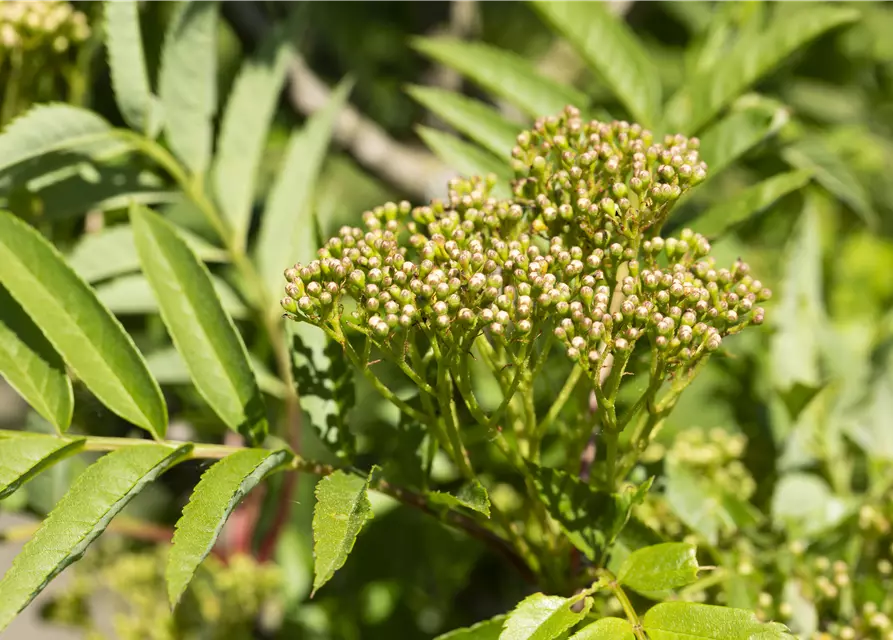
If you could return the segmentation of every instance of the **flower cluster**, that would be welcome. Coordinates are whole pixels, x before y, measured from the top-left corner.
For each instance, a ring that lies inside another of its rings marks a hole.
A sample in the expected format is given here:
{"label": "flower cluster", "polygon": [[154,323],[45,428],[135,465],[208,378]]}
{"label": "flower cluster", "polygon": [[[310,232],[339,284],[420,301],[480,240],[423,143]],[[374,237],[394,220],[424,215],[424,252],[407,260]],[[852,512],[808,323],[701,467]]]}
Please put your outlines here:
{"label": "flower cluster", "polygon": [[79,44],[89,37],[90,31],[85,14],[74,9],[69,2],[52,0],[38,2],[23,0],[6,0],[0,4],[0,46],[6,49],[19,49],[25,52],[50,48],[59,53],[66,51],[73,44]]}
{"label": "flower cluster", "polygon": [[[620,355],[624,361],[643,337],[667,373],[677,366],[689,367],[720,346],[723,337],[764,319],[759,303],[771,295],[740,260],[729,269],[716,267],[707,238],[686,229],[677,237],[665,239],[657,235],[675,201],[707,175],[697,150],[698,140],[675,136],[655,144],[649,131],[625,122],[584,122],[576,109],[569,107],[559,116],[539,120],[531,131],[521,133],[513,153],[516,176],[510,200],[491,197],[492,179],[452,180],[447,199],[412,209],[408,203],[390,203],[363,214],[364,228],[345,227],[320,250],[317,260],[287,269],[284,308],[299,319],[323,326],[334,326],[344,320],[381,344],[402,340],[416,329],[451,344],[484,332],[492,339],[517,349],[546,331],[554,333],[572,359],[594,376],[606,355]],[[348,304],[356,306],[349,314],[342,313]]]}

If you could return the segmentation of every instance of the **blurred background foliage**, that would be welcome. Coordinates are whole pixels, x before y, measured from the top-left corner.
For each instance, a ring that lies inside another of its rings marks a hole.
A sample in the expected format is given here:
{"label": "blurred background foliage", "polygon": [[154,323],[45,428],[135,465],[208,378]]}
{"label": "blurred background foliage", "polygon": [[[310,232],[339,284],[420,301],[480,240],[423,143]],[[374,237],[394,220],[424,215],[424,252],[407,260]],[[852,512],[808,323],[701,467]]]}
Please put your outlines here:
{"label": "blurred background foliage", "polygon": [[[760,134],[674,214],[677,228],[702,211],[746,214],[715,245],[719,263],[743,257],[776,293],[765,330],[730,340],[726,356],[714,359],[672,415],[639,472],[659,479],[627,535],[698,541],[719,568],[681,596],[756,609],[767,619],[784,619],[803,637],[889,638],[893,632],[893,501],[893,276],[893,5],[876,2],[852,3],[855,19],[810,41],[735,93],[728,112],[742,137],[749,126]],[[315,209],[324,236],[383,201],[405,198],[415,203],[443,193],[446,177],[478,167],[507,173],[512,133],[531,122],[530,103],[563,106],[566,97],[580,97],[591,114],[630,117],[602,73],[533,6],[519,2],[254,2],[224,2],[218,37],[219,96],[222,104],[244,59],[274,25],[290,24],[301,58],[281,99],[257,186],[264,194],[279,166],[290,132],[320,105],[314,96],[349,76],[354,84],[349,100],[360,124],[340,123],[315,190]],[[421,639],[506,611],[525,595],[527,588],[510,567],[472,540],[382,497],[348,565],[310,601],[312,477],[302,475],[288,527],[269,566],[234,552],[256,548],[236,538],[238,519],[190,593],[197,605],[176,619],[167,612],[157,567],[163,540],[202,468],[184,463],[136,500],[103,549],[75,568],[67,591],[43,609],[56,625],[82,625],[94,637],[155,638]],[[0,174],[0,194],[7,207],[47,232],[133,333],[175,409],[172,428],[211,436],[222,431],[180,369],[171,364],[164,331],[143,281],[129,270],[103,268],[131,249],[102,231],[124,218],[114,197],[126,187],[203,237],[203,223],[150,168],[132,161],[95,166],[88,162],[49,181],[22,168]],[[115,124],[124,124],[113,100],[102,43],[101,3],[5,2],[0,3],[0,78],[3,125],[39,101],[65,101],[92,108]],[[762,36],[790,12],[816,10],[829,3],[703,2],[618,2],[605,5],[625,22],[652,61],[666,97],[743,50],[758,63]],[[403,450],[415,435],[377,395],[360,383],[349,425],[370,462]],[[58,464],[1,505],[3,511],[42,516],[87,463],[80,457]],[[174,9],[170,2],[145,2],[140,13],[151,77],[156,75],[164,31]],[[76,406],[95,434],[124,435],[125,426],[81,392]],[[490,124],[484,137],[450,119],[451,102],[433,90],[466,96],[482,120]],[[510,68],[537,70],[542,81],[531,89],[486,69],[497,48]],[[46,429],[10,399],[0,412],[4,426]],[[747,191],[790,169],[806,172],[771,197]],[[328,452],[311,429],[304,429],[305,454],[325,460]],[[277,478],[260,504],[261,525],[277,495]],[[99,601],[116,616],[97,623]],[[222,288],[233,274],[218,264]],[[239,299],[233,292],[229,304],[238,317]],[[493,152],[509,137],[502,159]],[[207,246],[205,259],[214,263],[214,247]],[[275,397],[277,378],[264,390]]]}

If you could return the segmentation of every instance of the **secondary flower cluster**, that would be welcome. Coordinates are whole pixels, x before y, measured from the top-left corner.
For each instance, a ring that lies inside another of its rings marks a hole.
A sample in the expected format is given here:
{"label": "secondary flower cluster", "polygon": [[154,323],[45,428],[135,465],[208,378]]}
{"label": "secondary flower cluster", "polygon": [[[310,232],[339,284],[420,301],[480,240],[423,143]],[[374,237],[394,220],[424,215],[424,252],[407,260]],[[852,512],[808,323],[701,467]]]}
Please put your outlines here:
{"label": "secondary flower cluster", "polygon": [[48,1],[8,0],[0,3],[0,45],[7,49],[20,49],[25,52],[48,48],[61,53],[68,49],[71,44],[81,43],[89,37],[90,31],[86,17],[83,13],[74,9],[70,3],[62,1]]}
{"label": "secondary flower cluster", "polygon": [[390,203],[363,214],[364,228],[345,227],[320,250],[316,261],[286,269],[286,294],[281,306],[302,320],[332,328],[344,320],[383,344],[403,339],[416,329],[451,344],[486,331],[490,338],[518,348],[545,331],[552,331],[570,355],[592,374],[605,354],[629,354],[643,336],[666,366],[691,363],[720,346],[723,337],[764,319],[758,303],[771,295],[740,260],[729,269],[716,268],[707,239],[688,230],[666,240],[656,235],[675,201],[707,174],[694,140],[676,136],[655,144],[649,131],[624,122],[583,122],[575,109],[569,108],[559,117],[539,120],[533,130],[520,134],[513,154],[516,174],[512,199],[490,197],[492,179],[452,180],[447,199],[412,209],[408,203]]}

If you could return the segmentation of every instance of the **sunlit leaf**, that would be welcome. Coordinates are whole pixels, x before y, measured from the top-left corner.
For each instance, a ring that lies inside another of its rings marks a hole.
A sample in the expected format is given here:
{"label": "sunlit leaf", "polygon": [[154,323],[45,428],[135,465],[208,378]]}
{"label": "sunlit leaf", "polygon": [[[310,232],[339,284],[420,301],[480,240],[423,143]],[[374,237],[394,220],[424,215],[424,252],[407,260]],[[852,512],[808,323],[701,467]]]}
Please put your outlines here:
{"label": "sunlit leaf", "polygon": [[686,602],[665,602],[652,607],[645,615],[642,620],[643,627],[651,640],[755,640],[795,640],[784,625],[777,623],[764,623],[759,621],[753,612],[739,609]]}
{"label": "sunlit leaf", "polygon": [[[522,601],[509,615],[498,640],[554,640],[585,617],[592,605],[590,597],[577,596],[570,598],[535,593]],[[582,606],[579,606],[582,599]]]}
{"label": "sunlit leaf", "polygon": [[692,583],[697,579],[699,567],[695,546],[687,543],[670,542],[642,548],[632,552],[624,561],[617,573],[617,580],[622,584],[641,592],[653,592],[673,589]]}
{"label": "sunlit leaf", "polygon": [[19,437],[8,437],[0,438],[0,500],[17,490],[30,479],[64,458],[78,451],[83,446],[84,438],[62,438],[53,436],[39,435],[25,432]]}
{"label": "sunlit leaf", "polygon": [[571,636],[570,640],[635,640],[632,627],[628,621],[620,618],[608,617],[599,620],[585,627]]}
{"label": "sunlit leaf", "polygon": [[489,496],[486,490],[479,481],[473,480],[463,485],[454,495],[449,493],[437,491],[428,493],[427,496],[429,500],[435,503],[445,505],[451,508],[456,508],[461,506],[479,512],[490,518],[490,501]]}
{"label": "sunlit leaf", "polygon": [[490,153],[444,132],[419,125],[416,130],[426,145],[447,165],[463,177],[482,176],[493,174],[497,176],[498,181],[493,193],[498,196],[508,196],[508,182],[513,176],[508,164],[509,157],[501,161]]}

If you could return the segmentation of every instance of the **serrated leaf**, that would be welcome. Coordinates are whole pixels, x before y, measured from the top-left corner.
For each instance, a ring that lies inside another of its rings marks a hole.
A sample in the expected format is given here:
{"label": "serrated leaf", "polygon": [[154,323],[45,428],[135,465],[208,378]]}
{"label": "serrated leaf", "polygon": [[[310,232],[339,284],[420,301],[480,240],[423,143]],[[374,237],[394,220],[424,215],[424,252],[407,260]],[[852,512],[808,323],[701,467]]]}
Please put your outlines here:
{"label": "serrated leaf", "polygon": [[[161,385],[188,385],[193,383],[183,358],[174,347],[160,349],[146,355],[146,362],[151,373]],[[261,391],[281,399],[287,394],[287,386],[267,368],[265,364],[249,353],[249,360]]]}
{"label": "serrated leaf", "polygon": [[333,92],[327,105],[309,118],[304,127],[291,135],[284,158],[264,209],[256,250],[261,273],[270,295],[278,301],[285,283],[282,273],[287,267],[294,263],[297,255],[313,255],[316,249],[312,205],[313,189],[318,180],[331,137],[336,117],[346,102],[353,83],[344,80]]}
{"label": "serrated leaf", "polygon": [[263,43],[255,56],[243,63],[228,99],[222,119],[212,177],[217,200],[234,233],[238,246],[243,246],[250,222],[256,179],[272,118],[279,100],[292,52],[284,28],[276,31]]}
{"label": "serrated leaf", "polygon": [[712,239],[720,236],[727,230],[772,206],[776,201],[788,194],[805,186],[812,179],[812,171],[798,170],[777,175],[751,186],[740,193],[716,204],[689,224],[693,230]]}
{"label": "serrated leaf", "polygon": [[692,583],[697,579],[699,567],[696,554],[696,546],[691,544],[670,542],[646,547],[632,552],[624,561],[617,574],[617,581],[640,592],[653,592],[673,589]]}
{"label": "serrated leaf", "polygon": [[445,122],[499,157],[507,159],[511,157],[511,151],[522,128],[506,119],[492,107],[482,102],[451,91],[431,87],[411,86],[407,90],[410,96],[427,108]]}
{"label": "serrated leaf", "polygon": [[842,159],[819,137],[807,137],[782,150],[782,156],[792,167],[811,172],[819,184],[852,209],[869,227],[874,228],[878,223],[878,215],[872,206],[869,194],[856,177],[846,162]]}
{"label": "serrated leaf", "polygon": [[[127,223],[111,227],[107,227],[96,233],[83,235],[68,256],[69,265],[87,282],[92,283],[128,273],[139,271],[140,265],[133,234],[133,228]],[[178,228],[177,232],[197,257],[204,262],[225,262],[229,259],[226,251],[212,245],[200,237],[182,228]]]}
{"label": "serrated leaf", "polygon": [[212,154],[213,118],[217,104],[217,61],[216,40],[218,16],[218,2],[202,2],[189,0],[180,4],[168,27],[162,51],[159,79],[159,88],[168,143],[183,163],[195,174],[202,174],[208,167]]}
{"label": "serrated leaf", "polygon": [[590,2],[579,2],[539,1],[534,3],[535,8],[560,35],[564,36],[606,83],[620,102],[637,122],[646,127],[656,127],[660,113],[661,97],[661,81],[658,70],[632,31],[623,20],[611,13],[608,3]]}
{"label": "serrated leaf", "polygon": [[247,449],[232,454],[215,463],[203,474],[181,516],[177,523],[167,564],[165,577],[171,606],[175,607],[198,567],[210,552],[228,517],[243,498],[269,473],[290,459],[292,454],[285,450],[274,451]]}
{"label": "serrated leaf", "polygon": [[147,430],[158,438],[164,437],[167,425],[167,409],[159,387],[151,376],[141,355],[121,325],[99,301],[94,293],[64,261],[55,248],[36,231],[10,214],[0,211],[0,281],[34,321],[57,351],[89,389],[110,409],[127,420]]}
{"label": "serrated leaf", "polygon": [[66,373],[64,362],[40,330],[4,287],[0,284],[0,375],[42,416],[60,432],[66,431],[70,425],[73,411],[73,394],[71,382]]}
{"label": "serrated leaf", "polygon": [[761,623],[752,611],[686,602],[666,602],[654,606],[647,612],[642,620],[643,627],[651,640],[795,640],[784,625],[777,623]]}
{"label": "serrated leaf", "polygon": [[632,627],[628,621],[620,618],[612,617],[607,617],[599,620],[585,627],[573,635],[569,640],[635,640]]}
{"label": "serrated leaf", "polygon": [[506,618],[506,615],[500,615],[489,620],[483,621],[469,627],[455,630],[439,636],[434,640],[498,640]]}
{"label": "serrated leaf", "polygon": [[493,94],[506,100],[534,118],[559,112],[569,104],[584,109],[590,104],[585,94],[570,86],[559,83],[539,73],[532,63],[514,53],[478,42],[469,42],[448,38],[418,38],[413,40],[413,46],[422,53],[456,70]]}
{"label": "serrated leaf", "polygon": [[636,488],[629,488],[619,493],[610,493],[597,490],[577,477],[560,470],[545,468],[529,463],[528,467],[532,473],[538,494],[552,517],[557,521],[571,542],[590,559],[597,560],[613,542],[628,520],[632,507],[642,502],[651,484],[651,480]]}
{"label": "serrated leaf", "polygon": [[498,197],[508,196],[508,184],[512,177],[512,172],[508,164],[508,157],[502,161],[490,153],[447,133],[419,125],[415,128],[417,132],[427,147],[446,164],[463,177],[482,176],[494,173],[497,177],[497,183],[492,193]]}
{"label": "serrated leaf", "polygon": [[47,104],[36,106],[9,124],[0,136],[0,172],[26,161],[59,151],[75,151],[88,156],[100,152],[108,154],[126,149],[129,145],[123,142],[108,122],[92,111],[64,104]]}
{"label": "serrated leaf", "polygon": [[0,582],[0,630],[4,629],[14,617],[64,569],[82,556],[89,544],[104,531],[113,517],[148,484],[182,458],[190,449],[189,445],[177,448],[156,444],[147,444],[127,447],[114,451],[102,457],[82,473],[44,521],[34,536],[24,547]]}
{"label": "serrated leaf", "polygon": [[686,83],[667,105],[666,129],[694,134],[711,121],[724,107],[798,49],[829,30],[857,19],[859,14],[855,10],[819,5],[777,14],[766,29],[754,32],[739,39],[734,48],[718,62]]}
{"label": "serrated leaf", "polygon": [[447,506],[451,508],[465,507],[483,514],[489,518],[490,516],[490,501],[488,493],[481,483],[477,480],[473,480],[462,485],[455,495],[449,493],[437,491],[427,493],[427,496],[430,501]]}
{"label": "serrated leaf", "polygon": [[7,437],[0,439],[0,500],[16,491],[25,483],[33,477],[62,459],[78,451],[83,446],[84,438],[64,438],[42,435],[33,435],[29,433],[20,437]]}
{"label": "serrated leaf", "polygon": [[789,112],[783,106],[762,98],[752,100],[732,112],[708,128],[701,136],[700,154],[702,159],[708,166],[708,177],[714,177],[743,156],[754,147],[777,132],[785,124],[789,121]]}
{"label": "serrated leaf", "polygon": [[121,2],[105,1],[104,6],[106,21],[106,44],[108,52],[111,79],[116,102],[123,117],[130,127],[154,137],[153,129],[160,120],[157,104],[151,90],[143,49],[139,18],[139,4],[135,2]]}
{"label": "serrated leaf", "polygon": [[[157,314],[160,310],[158,303],[154,296],[148,280],[141,274],[132,274],[119,277],[96,286],[96,294],[101,303],[117,315],[136,315]],[[233,318],[237,320],[248,318],[250,314],[243,302],[228,284],[213,274],[211,278],[216,294],[227,313]]]}
{"label": "serrated leaf", "polygon": [[360,530],[373,515],[368,496],[368,480],[339,470],[319,481],[315,491],[317,501],[314,509],[313,524],[314,582],[312,595],[327,582],[331,579],[335,572],[343,566],[353,547]]}
{"label": "serrated leaf", "polygon": [[[536,593],[524,599],[509,615],[498,640],[552,640],[559,637],[566,631],[583,619],[591,608],[592,602],[590,598],[581,596],[566,598]],[[573,610],[582,600],[583,604],[577,611]]]}
{"label": "serrated leaf", "polygon": [[177,349],[183,357],[198,391],[227,426],[243,436],[252,445],[261,442],[268,432],[264,404],[249,362],[246,348],[231,318],[225,311],[215,292],[208,270],[189,248],[173,226],[155,213],[143,207],[133,206],[130,212],[136,246],[143,270],[159,304],[161,316]]}

